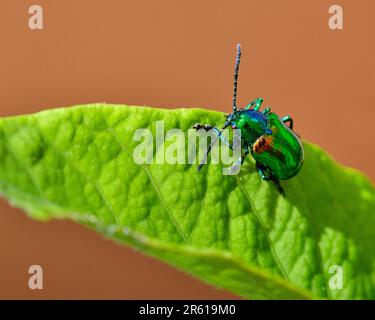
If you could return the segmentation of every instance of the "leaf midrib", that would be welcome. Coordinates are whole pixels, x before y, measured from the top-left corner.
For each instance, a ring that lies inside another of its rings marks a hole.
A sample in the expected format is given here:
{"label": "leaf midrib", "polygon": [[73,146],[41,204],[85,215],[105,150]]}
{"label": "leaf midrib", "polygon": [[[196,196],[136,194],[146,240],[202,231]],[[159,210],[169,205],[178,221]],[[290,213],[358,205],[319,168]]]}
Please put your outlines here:
{"label": "leaf midrib", "polygon": [[276,253],[275,249],[267,231],[267,229],[254,204],[249,195],[246,188],[242,183],[240,177],[236,177],[236,178],[238,185],[242,191],[245,195],[245,197],[249,204],[252,211],[266,238],[269,247],[273,258],[279,270],[283,277],[284,278],[288,281],[290,281],[287,273],[283,267],[279,258],[277,254]]}
{"label": "leaf midrib", "polygon": [[[181,229],[179,225],[175,219],[172,212],[170,210],[166,204],[163,196],[159,188],[156,183],[152,174],[144,164],[141,164],[140,167],[144,170],[150,181],[157,195],[162,206],[166,212],[170,220],[174,226],[180,237],[182,238],[183,242],[187,240],[186,236]],[[115,140],[123,151],[129,156],[131,156],[131,155],[127,149],[123,145],[119,139],[119,138],[113,128],[108,128],[108,131],[111,133]]]}

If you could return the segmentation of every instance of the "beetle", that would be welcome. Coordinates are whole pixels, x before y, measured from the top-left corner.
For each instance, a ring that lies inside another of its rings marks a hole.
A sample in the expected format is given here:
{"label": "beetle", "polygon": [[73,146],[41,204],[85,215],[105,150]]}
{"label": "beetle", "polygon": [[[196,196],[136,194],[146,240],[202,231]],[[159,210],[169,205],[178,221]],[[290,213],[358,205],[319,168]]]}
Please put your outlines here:
{"label": "beetle", "polygon": [[301,169],[304,159],[304,151],[300,136],[293,131],[293,120],[290,116],[280,117],[275,113],[271,112],[271,108],[267,107],[261,111],[261,106],[263,102],[263,98],[256,98],[244,108],[237,108],[237,84],[239,67],[241,55],[241,46],[237,43],[237,53],[234,71],[233,108],[231,113],[226,116],[226,120],[221,130],[209,124],[203,124],[197,123],[192,127],[197,130],[203,129],[206,131],[213,130],[217,137],[212,141],[207,150],[205,159],[198,165],[198,171],[202,168],[213,145],[219,138],[232,148],[234,147],[226,141],[222,133],[228,127],[235,129],[239,129],[241,133],[241,157],[232,168],[240,166],[244,161],[246,156],[250,153],[254,159],[256,164],[256,168],[261,179],[268,181],[273,181],[280,194],[285,195],[284,191],[280,184],[279,180],[289,179],[295,176]]}

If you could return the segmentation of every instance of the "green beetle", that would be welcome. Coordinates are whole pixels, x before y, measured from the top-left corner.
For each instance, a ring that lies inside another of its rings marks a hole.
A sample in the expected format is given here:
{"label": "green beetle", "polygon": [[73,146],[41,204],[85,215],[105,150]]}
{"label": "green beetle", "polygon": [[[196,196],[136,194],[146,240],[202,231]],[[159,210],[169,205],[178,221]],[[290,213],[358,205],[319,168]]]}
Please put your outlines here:
{"label": "green beetle", "polygon": [[[281,118],[268,107],[261,111],[260,110],[263,99],[259,97],[242,109],[238,109],[236,104],[237,92],[237,82],[241,51],[239,43],[237,46],[237,56],[235,65],[234,80],[233,107],[233,111],[226,116],[226,122],[221,130],[208,124],[200,124],[198,123],[193,126],[196,130],[203,129],[207,131],[212,130],[217,134],[217,138],[212,141],[206,153],[206,157],[211,150],[211,148],[218,138],[222,139],[226,144],[233,148],[225,139],[222,133],[224,129],[230,126],[234,129],[240,129],[241,133],[241,140],[242,156],[232,168],[236,168],[242,164],[246,156],[251,153],[256,162],[256,167],[260,177],[264,180],[270,180],[274,182],[279,192],[285,194],[278,180],[289,179],[296,175],[302,167],[304,156],[303,146],[299,137],[293,130],[293,119],[289,116]],[[198,167],[199,171],[206,161],[205,158]]]}

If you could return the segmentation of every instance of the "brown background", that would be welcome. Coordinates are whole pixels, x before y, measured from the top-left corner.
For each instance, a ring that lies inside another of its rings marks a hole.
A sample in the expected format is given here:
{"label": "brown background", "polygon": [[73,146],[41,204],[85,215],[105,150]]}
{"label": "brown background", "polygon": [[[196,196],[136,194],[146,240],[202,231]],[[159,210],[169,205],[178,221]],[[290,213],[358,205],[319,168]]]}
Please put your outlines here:
{"label": "brown background", "polygon": [[[232,75],[236,41],[244,46],[239,81],[239,104],[243,105],[259,95],[280,115],[291,114],[295,120],[295,128],[303,137],[320,145],[342,163],[363,170],[374,182],[375,174],[375,145],[374,141],[375,89],[374,1],[277,0],[227,1],[130,1],[86,0],[42,1],[2,0],[0,24],[0,116],[34,112],[48,108],[93,102],[104,102],[167,107],[204,107],[225,111],[230,110],[232,95]],[[101,238],[96,234],[70,222],[52,221],[44,224],[29,220],[20,210],[11,208],[5,200],[0,200],[0,298],[235,298],[231,294],[211,288],[157,261]],[[45,290],[31,291],[27,287],[28,267],[33,264],[43,265]],[[44,31],[28,30],[28,7],[33,4],[43,5],[44,13]],[[328,6],[341,3],[344,10],[344,30],[333,31],[328,28]]]}

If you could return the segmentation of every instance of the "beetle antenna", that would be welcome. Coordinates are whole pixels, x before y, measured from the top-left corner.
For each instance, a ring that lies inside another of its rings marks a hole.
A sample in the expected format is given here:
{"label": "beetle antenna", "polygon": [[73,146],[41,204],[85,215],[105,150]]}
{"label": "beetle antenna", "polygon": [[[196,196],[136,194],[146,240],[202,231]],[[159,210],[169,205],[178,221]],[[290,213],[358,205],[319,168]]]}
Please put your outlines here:
{"label": "beetle antenna", "polygon": [[237,103],[236,105],[237,99],[237,83],[239,67],[241,55],[241,45],[239,44],[237,44],[237,54],[235,63],[234,74],[234,82],[233,101],[233,112],[237,111]]}
{"label": "beetle antenna", "polygon": [[[241,55],[241,45],[237,43],[237,54],[235,63],[234,74],[234,81],[233,102],[233,112],[237,111],[237,106],[236,102],[237,98],[237,83],[239,67]],[[223,132],[230,124],[233,117],[233,113],[232,112],[232,116],[228,118],[223,127],[218,134],[213,140],[208,147],[207,151],[204,158],[197,168],[199,170],[202,168],[205,163],[210,152],[213,146],[221,136]]]}

